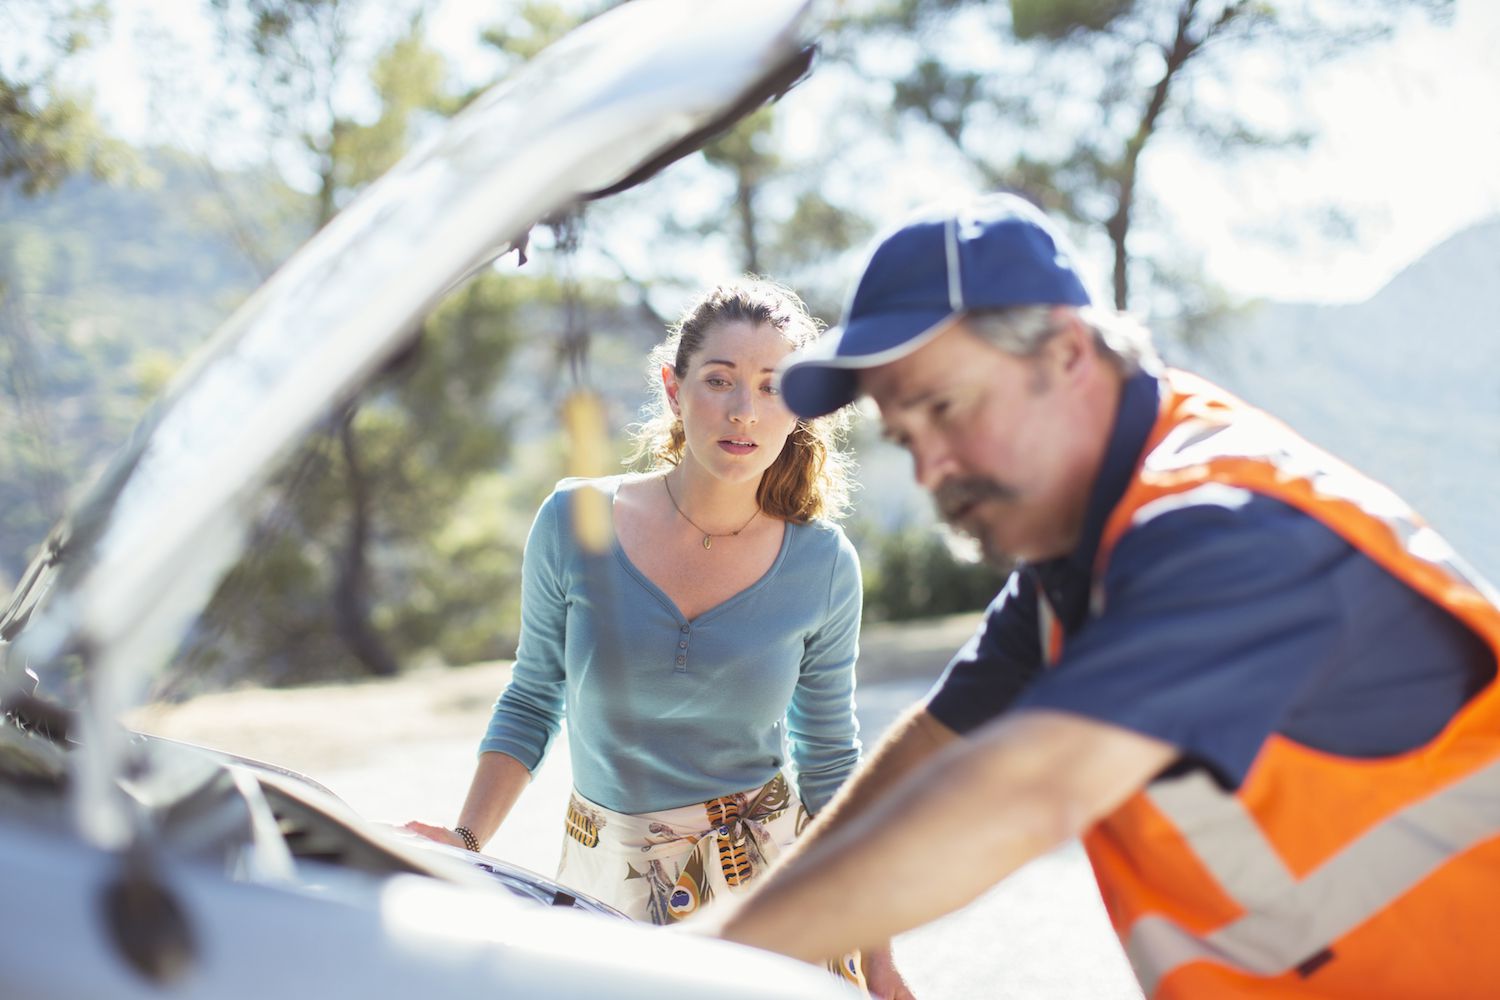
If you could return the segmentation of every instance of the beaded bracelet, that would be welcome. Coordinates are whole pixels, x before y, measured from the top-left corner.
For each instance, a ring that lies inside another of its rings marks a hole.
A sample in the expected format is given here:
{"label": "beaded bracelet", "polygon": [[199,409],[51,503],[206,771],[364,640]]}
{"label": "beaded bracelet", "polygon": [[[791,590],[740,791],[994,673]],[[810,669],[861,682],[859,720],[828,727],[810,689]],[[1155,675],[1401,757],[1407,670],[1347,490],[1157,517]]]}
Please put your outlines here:
{"label": "beaded bracelet", "polygon": [[476,837],[472,831],[464,826],[458,826],[453,829],[462,839],[467,850],[474,852],[479,852],[480,846]]}

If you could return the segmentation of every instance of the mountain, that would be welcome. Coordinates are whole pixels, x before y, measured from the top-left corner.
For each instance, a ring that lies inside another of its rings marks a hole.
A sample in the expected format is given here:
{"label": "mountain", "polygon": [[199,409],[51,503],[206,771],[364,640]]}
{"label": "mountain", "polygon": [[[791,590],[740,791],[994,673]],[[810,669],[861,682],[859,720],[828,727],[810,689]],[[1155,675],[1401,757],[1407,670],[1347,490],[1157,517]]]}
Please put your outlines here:
{"label": "mountain", "polygon": [[1500,217],[1459,232],[1408,266],[1370,299],[1349,305],[1266,303],[1247,312],[1197,350],[1182,350],[1168,360],[1204,374],[1228,389],[1275,414],[1310,439],[1394,489],[1454,545],[1460,554],[1492,581],[1500,579],[1500,525],[1495,517],[1500,490]]}
{"label": "mountain", "polygon": [[0,586],[15,579],[74,491],[124,439],[168,375],[260,281],[265,273],[306,235],[296,223],[298,198],[267,170],[224,173],[170,150],[143,150],[133,183],[116,186],[76,177],[42,197],[24,198],[11,185],[0,185],[0,401]]}
{"label": "mountain", "polygon": [[11,186],[0,186],[0,251],[4,252],[1,282],[26,299],[27,311],[51,339],[85,326],[90,339],[122,337],[135,349],[150,346],[180,357],[192,349],[308,235],[306,197],[288,189],[267,169],[232,172],[212,169],[191,156],[168,149],[146,149],[129,184],[105,184],[88,177],[74,177],[43,197],[25,198]]}

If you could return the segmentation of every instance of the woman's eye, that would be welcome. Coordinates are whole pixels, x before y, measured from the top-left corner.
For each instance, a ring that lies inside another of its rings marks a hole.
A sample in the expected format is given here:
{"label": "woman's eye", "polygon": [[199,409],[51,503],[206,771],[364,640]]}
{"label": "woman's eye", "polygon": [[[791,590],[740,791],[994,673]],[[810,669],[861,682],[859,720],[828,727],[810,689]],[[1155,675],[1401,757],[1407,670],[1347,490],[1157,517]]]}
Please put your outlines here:
{"label": "woman's eye", "polygon": [[707,384],[716,388],[728,386],[729,384],[728,380],[717,376],[711,376],[706,380]]}
{"label": "woman's eye", "polygon": [[768,384],[762,387],[762,391],[773,396],[778,396],[781,394],[779,389],[780,388],[774,385]]}

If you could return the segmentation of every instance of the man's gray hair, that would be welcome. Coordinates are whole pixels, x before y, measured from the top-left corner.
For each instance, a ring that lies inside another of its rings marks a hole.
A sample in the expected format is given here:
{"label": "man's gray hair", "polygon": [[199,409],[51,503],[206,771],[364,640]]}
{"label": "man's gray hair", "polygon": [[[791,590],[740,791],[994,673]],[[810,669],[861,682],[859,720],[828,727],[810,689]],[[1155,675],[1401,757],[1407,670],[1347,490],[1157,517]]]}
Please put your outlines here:
{"label": "man's gray hair", "polygon": [[[1153,343],[1149,329],[1125,314],[1086,305],[1074,310],[1084,325],[1090,329],[1101,355],[1126,377],[1142,370],[1160,371],[1162,364]],[[1043,305],[972,311],[965,316],[969,326],[981,338],[1008,353],[1025,358],[1035,357],[1058,330],[1052,316],[1054,306]]]}

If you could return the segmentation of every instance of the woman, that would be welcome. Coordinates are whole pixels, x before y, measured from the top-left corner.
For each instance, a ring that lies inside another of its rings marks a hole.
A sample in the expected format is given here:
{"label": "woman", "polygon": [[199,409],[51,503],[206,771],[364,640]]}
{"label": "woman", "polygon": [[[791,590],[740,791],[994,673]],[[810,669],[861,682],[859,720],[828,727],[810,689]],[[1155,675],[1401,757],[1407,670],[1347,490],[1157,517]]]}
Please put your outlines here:
{"label": "woman", "polygon": [[[575,787],[568,809],[559,881],[645,921],[668,924],[753,878],[825,803],[858,762],[859,748],[852,699],[862,584],[856,553],[834,521],[846,503],[846,459],[836,442],[835,422],[800,422],[781,404],[773,370],[786,354],[816,337],[818,329],[795,294],[764,280],[748,280],[713,289],[696,303],[651,358],[656,414],[638,432],[636,457],[651,461],[647,473],[562,481],[538,512],[524,555],[521,636],[511,681],[495,707],[469,793],[454,829],[409,823],[409,830],[476,851],[493,835],[523,790],[566,713]],[[589,556],[573,538],[571,511],[584,491],[599,491],[609,500],[616,541],[603,555]],[[786,748],[795,767],[795,785],[783,772]],[[846,976],[858,979],[857,963],[844,963]]]}

